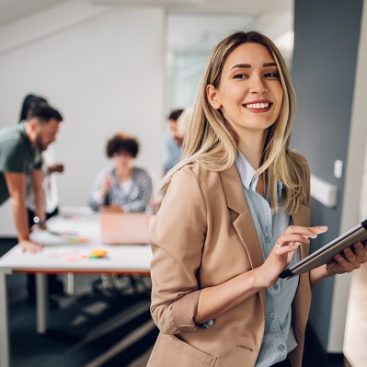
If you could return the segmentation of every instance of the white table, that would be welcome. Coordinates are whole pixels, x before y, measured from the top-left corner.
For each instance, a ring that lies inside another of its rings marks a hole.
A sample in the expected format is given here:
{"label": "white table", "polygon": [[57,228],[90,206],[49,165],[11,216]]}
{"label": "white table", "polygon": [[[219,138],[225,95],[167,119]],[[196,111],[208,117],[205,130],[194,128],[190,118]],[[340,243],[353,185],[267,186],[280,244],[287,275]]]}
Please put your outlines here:
{"label": "white table", "polygon": [[[101,243],[100,238],[98,215],[90,213],[83,214],[76,214],[66,217],[61,216],[51,219],[48,224],[49,228],[55,231],[68,232],[76,232],[78,235],[89,239],[89,243],[70,243],[70,239],[65,239],[66,243],[51,237],[53,245],[45,245],[42,252],[35,254],[23,253],[18,245],[13,248],[0,259],[0,367],[10,367],[7,289],[6,284],[6,277],[15,272],[36,273],[36,290],[37,332],[45,334],[47,327],[47,299],[46,274],[65,273],[92,274],[124,274],[149,275],[150,271],[151,250],[149,245],[105,245]],[[91,251],[97,248],[102,248],[108,251],[108,258],[98,259],[89,258]]]}

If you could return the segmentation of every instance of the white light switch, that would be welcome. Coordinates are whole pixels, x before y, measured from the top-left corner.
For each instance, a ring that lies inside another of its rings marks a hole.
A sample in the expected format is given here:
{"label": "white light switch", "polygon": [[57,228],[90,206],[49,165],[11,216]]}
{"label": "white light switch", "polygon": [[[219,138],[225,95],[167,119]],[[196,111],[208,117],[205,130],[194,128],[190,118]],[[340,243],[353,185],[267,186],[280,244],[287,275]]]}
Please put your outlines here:
{"label": "white light switch", "polygon": [[339,178],[343,177],[342,176],[343,170],[343,161],[339,160],[335,160],[334,165],[334,177]]}

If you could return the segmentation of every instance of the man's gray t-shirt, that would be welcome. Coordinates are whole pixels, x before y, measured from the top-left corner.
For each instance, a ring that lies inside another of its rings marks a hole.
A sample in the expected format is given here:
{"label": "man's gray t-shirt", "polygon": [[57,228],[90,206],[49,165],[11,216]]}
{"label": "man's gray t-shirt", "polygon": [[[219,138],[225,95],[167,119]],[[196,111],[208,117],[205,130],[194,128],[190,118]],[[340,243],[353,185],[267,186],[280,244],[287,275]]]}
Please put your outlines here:
{"label": "man's gray t-shirt", "polygon": [[6,201],[9,197],[9,193],[5,179],[4,173],[8,172],[17,173],[21,173],[28,175],[34,170],[42,168],[42,159],[41,152],[33,148],[27,135],[26,135],[24,123],[11,127],[4,128],[0,130],[0,205]]}

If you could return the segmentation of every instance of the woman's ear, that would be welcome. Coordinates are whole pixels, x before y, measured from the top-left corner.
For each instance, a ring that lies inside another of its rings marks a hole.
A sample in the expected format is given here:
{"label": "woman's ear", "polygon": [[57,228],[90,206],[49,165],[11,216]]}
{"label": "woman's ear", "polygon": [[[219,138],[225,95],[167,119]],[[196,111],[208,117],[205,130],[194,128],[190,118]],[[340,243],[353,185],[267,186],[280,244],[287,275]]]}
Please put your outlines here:
{"label": "woman's ear", "polygon": [[207,85],[206,90],[207,98],[209,102],[212,107],[213,108],[217,110],[221,108],[221,104],[217,89],[212,85]]}

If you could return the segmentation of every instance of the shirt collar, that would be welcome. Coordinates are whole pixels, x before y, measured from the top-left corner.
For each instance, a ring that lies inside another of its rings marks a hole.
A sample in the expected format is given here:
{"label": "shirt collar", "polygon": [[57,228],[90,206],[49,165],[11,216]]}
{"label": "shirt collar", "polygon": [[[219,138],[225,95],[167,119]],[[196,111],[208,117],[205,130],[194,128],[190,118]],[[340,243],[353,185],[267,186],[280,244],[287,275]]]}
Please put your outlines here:
{"label": "shirt collar", "polygon": [[258,180],[258,176],[256,175],[256,171],[251,165],[244,155],[240,152],[238,150],[236,158],[235,163],[237,167],[240,177],[242,183],[245,188],[255,190]]}
{"label": "shirt collar", "polygon": [[[256,192],[256,188],[258,180],[258,176],[256,174],[256,170],[252,166],[247,159],[242,153],[238,151],[235,162],[239,173],[242,184],[246,189],[251,189]],[[278,200],[280,200],[283,194],[284,186],[283,181],[277,181],[277,186]]]}

